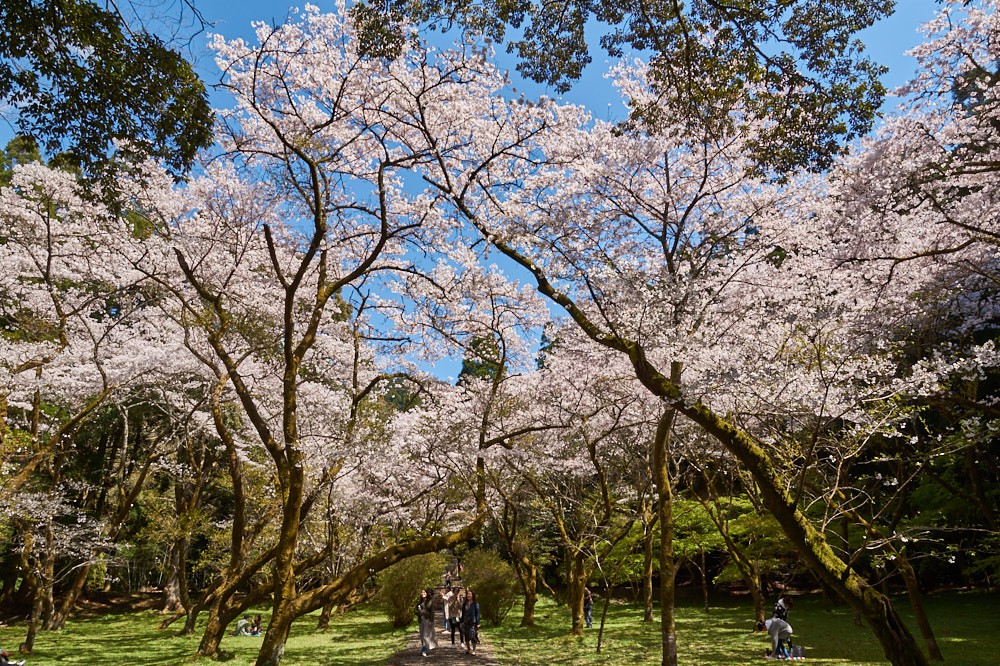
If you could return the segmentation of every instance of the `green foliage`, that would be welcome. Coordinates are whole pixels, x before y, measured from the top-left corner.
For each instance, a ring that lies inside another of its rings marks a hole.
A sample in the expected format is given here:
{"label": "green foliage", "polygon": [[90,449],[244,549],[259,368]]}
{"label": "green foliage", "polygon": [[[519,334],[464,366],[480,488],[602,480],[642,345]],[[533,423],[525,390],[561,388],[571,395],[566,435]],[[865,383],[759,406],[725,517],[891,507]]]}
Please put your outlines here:
{"label": "green foliage", "polygon": [[15,166],[21,164],[28,164],[41,161],[41,155],[36,141],[30,136],[18,135],[9,141],[5,147],[0,158],[0,185],[9,185],[12,172]]}
{"label": "green foliage", "polygon": [[677,3],[643,0],[597,3],[584,0],[508,0],[492,3],[470,3],[463,0],[392,0],[377,5],[390,17],[404,14],[446,29],[457,23],[489,40],[504,41],[510,28],[518,29],[519,38],[509,43],[508,50],[519,55],[518,71],[525,77],[564,92],[579,80],[592,58],[585,34],[593,22],[599,23],[603,48],[615,59],[631,51],[649,54],[652,66],[651,77],[658,99],[654,106],[634,108],[633,120],[653,129],[666,119],[690,121],[694,132],[708,131],[717,135],[730,129],[734,114],[774,121],[754,138],[754,149],[761,167],[783,173],[804,166],[827,168],[852,140],[870,130],[886,91],[878,79],[887,70],[868,59],[856,34],[892,12],[896,0],[841,0],[835,3],[812,0],[744,0],[736,3],[698,2]]}
{"label": "green foliage", "polygon": [[494,551],[475,550],[468,553],[463,560],[464,568],[463,583],[474,591],[480,604],[482,618],[495,625],[500,625],[522,594],[513,568]]}
{"label": "green foliage", "polygon": [[[198,150],[211,144],[213,119],[205,88],[187,61],[152,34],[123,25],[120,15],[87,0],[0,0],[0,93],[0,100],[18,108],[18,130],[42,142],[49,153],[68,153],[86,174],[96,174],[152,156],[162,160],[177,176],[188,171]],[[128,142],[115,148],[112,143],[121,139]]]}
{"label": "green foliage", "polygon": [[395,628],[407,627],[415,618],[414,610],[418,602],[420,590],[436,585],[448,562],[443,555],[436,553],[429,553],[408,558],[397,563],[378,574],[379,589],[375,596],[375,603],[385,614]]}
{"label": "green foliage", "polygon": [[707,509],[700,502],[692,500],[676,500],[673,507],[674,525],[674,545],[675,557],[693,560],[701,554],[725,550],[725,542],[708,513]]}
{"label": "green foliage", "polygon": [[[797,556],[776,520],[770,514],[760,512],[746,497],[726,498],[726,504],[720,508],[724,511],[731,536],[746,558],[752,561],[757,572],[762,575],[784,570],[797,560]],[[742,582],[742,575],[730,559],[716,578],[715,583]]]}
{"label": "green foliage", "polygon": [[503,355],[498,341],[492,338],[484,337],[478,337],[471,341],[470,348],[463,359],[459,378],[460,382],[463,378],[494,379],[503,371]]}
{"label": "green foliage", "polygon": [[391,11],[386,16],[381,7],[372,7],[360,2],[352,6],[349,11],[355,28],[358,34],[359,48],[361,55],[371,58],[382,58],[390,60],[394,60],[400,56],[406,43],[402,25],[402,16],[395,12]]}

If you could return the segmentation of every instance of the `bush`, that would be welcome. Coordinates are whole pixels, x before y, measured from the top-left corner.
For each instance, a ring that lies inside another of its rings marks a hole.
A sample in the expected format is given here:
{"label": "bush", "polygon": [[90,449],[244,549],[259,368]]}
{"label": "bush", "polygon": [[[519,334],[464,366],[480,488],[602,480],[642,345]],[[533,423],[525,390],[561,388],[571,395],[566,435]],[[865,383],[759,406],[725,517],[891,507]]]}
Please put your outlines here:
{"label": "bush", "polygon": [[481,618],[499,626],[522,595],[521,589],[512,566],[493,551],[472,551],[464,559],[463,585],[472,589],[475,593],[480,604]]}
{"label": "bush", "polygon": [[446,558],[436,552],[407,558],[381,572],[378,576],[379,589],[375,596],[375,602],[386,614],[395,629],[408,626],[415,618],[415,608],[418,602],[421,589],[432,587],[438,583],[446,565]]}

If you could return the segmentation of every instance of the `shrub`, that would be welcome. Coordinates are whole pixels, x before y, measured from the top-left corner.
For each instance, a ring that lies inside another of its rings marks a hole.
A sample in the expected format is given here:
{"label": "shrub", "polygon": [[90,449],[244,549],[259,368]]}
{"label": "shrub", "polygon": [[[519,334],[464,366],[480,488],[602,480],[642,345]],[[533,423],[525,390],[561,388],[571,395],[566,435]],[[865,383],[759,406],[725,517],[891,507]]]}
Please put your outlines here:
{"label": "shrub", "polygon": [[494,552],[477,550],[469,553],[464,559],[463,585],[472,589],[477,596],[481,611],[481,617],[495,625],[500,625],[522,594],[516,575],[511,565]]}
{"label": "shrub", "polygon": [[408,626],[415,618],[415,610],[421,589],[432,587],[439,582],[446,565],[446,558],[436,552],[408,558],[397,563],[381,572],[378,576],[379,589],[375,596],[375,602],[385,613],[394,628],[402,628]]}

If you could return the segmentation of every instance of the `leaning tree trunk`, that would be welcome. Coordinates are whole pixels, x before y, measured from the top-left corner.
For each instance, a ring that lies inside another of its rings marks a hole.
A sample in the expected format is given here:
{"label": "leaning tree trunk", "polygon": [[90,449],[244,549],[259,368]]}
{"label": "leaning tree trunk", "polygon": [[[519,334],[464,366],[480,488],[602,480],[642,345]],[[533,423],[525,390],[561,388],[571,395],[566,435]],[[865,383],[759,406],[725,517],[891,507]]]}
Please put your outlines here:
{"label": "leaning tree trunk", "polygon": [[221,641],[225,634],[226,627],[239,615],[239,609],[230,607],[226,605],[222,605],[217,601],[213,606],[213,612],[209,613],[208,621],[200,642],[197,654],[206,657],[218,657]]}
{"label": "leaning tree trunk", "polygon": [[91,562],[79,567],[72,585],[67,591],[57,609],[54,610],[45,627],[48,630],[62,630],[65,626],[66,622],[82,593],[88,579],[92,566]]}
{"label": "leaning tree trunk", "polygon": [[847,567],[843,561],[825,540],[825,535],[801,513],[788,493],[767,452],[746,433],[702,402],[683,393],[679,382],[674,379],[676,363],[671,363],[671,377],[664,376],[648,358],[641,343],[605,332],[567,295],[556,288],[540,266],[513,247],[489,232],[481,220],[466,207],[461,210],[487,237],[493,246],[532,274],[539,292],[564,308],[585,334],[596,342],[628,357],[637,378],[652,394],[659,397],[719,441],[748,471],[759,488],[764,506],[772,514],[814,575],[824,580],[867,619],[887,658],[895,666],[929,666],[914,637],[901,620],[888,598]]}
{"label": "leaning tree trunk", "polygon": [[885,657],[895,666],[929,666],[929,662],[887,597],[850,569],[829,545],[825,537],[797,507],[785,489],[769,455],[747,434],[703,403],[687,399],[680,390],[678,382],[664,376],[649,363],[641,346],[630,342],[621,346],[630,357],[638,379],[655,394],[664,397],[682,413],[723,444],[746,468],[758,486],[763,504],[774,517],[813,574],[822,579],[867,619],[872,630],[882,646]]}
{"label": "leaning tree trunk", "polygon": [[926,613],[917,577],[905,553],[898,550],[900,571],[905,583],[910,601],[918,627],[924,639],[929,654],[932,660],[945,661]]}

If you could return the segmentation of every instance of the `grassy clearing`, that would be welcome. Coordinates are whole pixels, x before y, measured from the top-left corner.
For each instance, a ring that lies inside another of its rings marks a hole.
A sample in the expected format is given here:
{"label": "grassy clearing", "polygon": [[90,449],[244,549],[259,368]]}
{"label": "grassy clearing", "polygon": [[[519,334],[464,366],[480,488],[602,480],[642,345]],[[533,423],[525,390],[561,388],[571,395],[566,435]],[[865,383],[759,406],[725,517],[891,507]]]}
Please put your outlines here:
{"label": "grassy clearing", "polygon": [[[580,638],[568,636],[568,611],[544,599],[537,608],[537,627],[530,629],[518,628],[519,608],[512,612],[504,626],[482,628],[504,666],[581,665],[648,666],[660,665],[660,636],[657,623],[641,623],[641,609],[631,604],[613,603],[609,610],[601,654],[595,653],[602,600],[595,605],[595,627]],[[72,620],[62,632],[41,632],[29,665],[113,663],[131,666],[193,664],[204,666],[216,662],[193,657],[201,635],[177,636],[175,630],[157,631],[162,615],[152,611],[97,614]],[[317,631],[315,615],[297,622],[287,646],[285,663],[297,666],[384,666],[389,656],[404,646],[409,630],[394,630],[379,611],[363,608],[333,618],[330,631]],[[731,600],[713,606],[708,614],[695,604],[678,607],[678,660],[686,666],[746,664],[762,660],[767,636],[750,633],[750,612],[746,604]],[[948,666],[986,666],[1000,662],[1000,594],[953,593],[930,596],[927,607]],[[850,611],[842,607],[827,610],[819,598],[801,597],[790,615],[797,641],[807,649],[807,662],[819,666],[884,666],[881,651],[870,630],[854,627]],[[243,666],[254,662],[262,638],[228,636],[224,639],[225,663]],[[24,639],[24,627],[0,627],[0,646],[13,649]],[[910,621],[906,599],[895,600],[901,613]],[[267,621],[266,608],[252,611],[261,613]]]}
{"label": "grassy clearing", "polygon": [[[516,627],[520,617],[512,613],[505,626],[484,628],[504,666],[533,666],[602,664],[620,666],[658,666],[661,662],[659,623],[641,623],[642,610],[631,604],[613,603],[609,607],[601,653],[596,652],[602,599],[595,604],[595,626],[581,638],[567,635],[567,612],[546,600],[536,610],[537,627],[530,629]],[[682,605],[677,611],[678,661],[686,666],[778,663],[763,660],[764,649],[770,645],[765,634],[751,632],[751,612],[747,605],[733,602],[712,606],[708,614],[698,605]],[[1000,595],[950,593],[930,597],[927,609],[948,666],[984,666],[1000,663]],[[797,643],[806,647],[807,662],[816,666],[885,666],[880,647],[869,629],[854,627],[851,611],[844,606],[827,610],[819,597],[798,598],[790,617]],[[911,628],[916,633],[905,598],[893,600]]]}
{"label": "grassy clearing", "polygon": [[[29,666],[43,666],[51,664],[92,664],[96,662],[133,666],[193,664],[205,665],[217,663],[209,659],[194,657],[201,635],[199,630],[192,636],[178,636],[174,627],[163,632],[156,629],[164,617],[155,611],[140,611],[108,614],[71,620],[64,631],[39,633],[34,652],[28,659]],[[286,647],[285,662],[296,666],[384,666],[389,656],[403,647],[409,631],[393,630],[381,612],[368,609],[359,609],[333,617],[330,630],[323,632],[316,629],[316,615],[308,616],[296,623]],[[237,666],[254,664],[263,637],[239,637],[227,635],[222,642],[223,662]],[[2,626],[0,630],[0,645],[12,652],[24,638],[24,628]],[[255,609],[250,614],[260,612],[266,625],[269,614],[268,609]]]}

